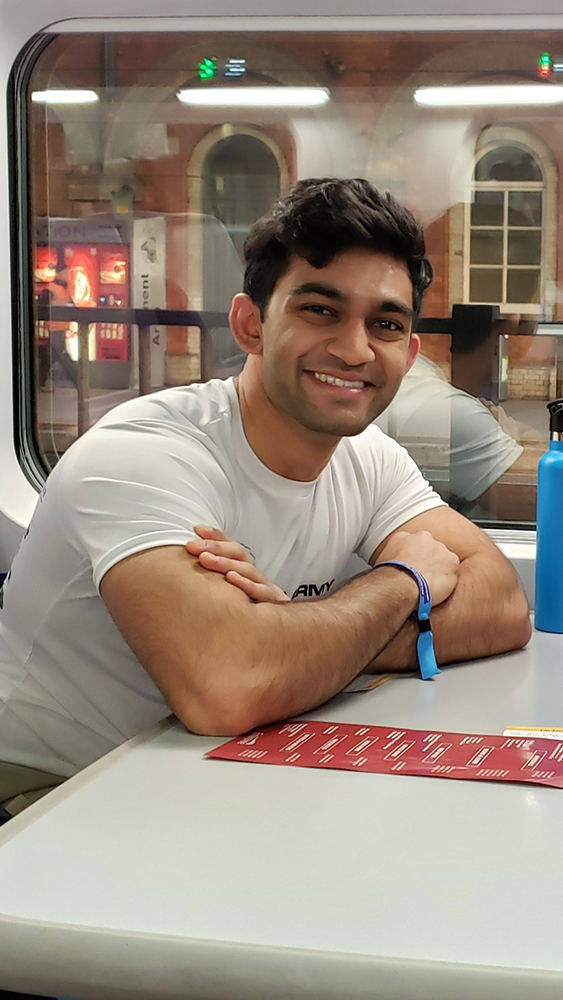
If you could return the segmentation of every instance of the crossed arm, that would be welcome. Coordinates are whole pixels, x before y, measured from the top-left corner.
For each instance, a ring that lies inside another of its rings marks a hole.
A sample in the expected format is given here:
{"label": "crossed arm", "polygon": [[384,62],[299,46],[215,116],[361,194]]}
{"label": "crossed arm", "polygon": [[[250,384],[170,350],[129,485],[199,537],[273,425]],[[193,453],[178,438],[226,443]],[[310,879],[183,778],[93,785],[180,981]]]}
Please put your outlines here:
{"label": "crossed arm", "polygon": [[[126,641],[162,692],[175,714],[191,729],[204,734],[229,735],[309,710],[336,694],[363,670],[409,670],[415,667],[415,627],[407,620],[418,604],[417,586],[408,575],[387,566],[352,580],[330,597],[308,602],[289,603],[268,591],[268,580],[256,584],[265,588],[258,600],[251,600],[253,581],[238,580],[231,574],[241,567],[235,558],[230,571],[219,544],[210,540],[205,545],[168,546],[131,555],[111,568],[102,580],[101,595]],[[444,506],[416,517],[388,538],[372,557],[372,564],[394,557],[415,566],[428,578],[436,608],[432,615],[438,661],[444,663],[492,654],[523,646],[530,637],[527,602],[513,568],[489,539],[469,522]]]}
{"label": "crossed arm", "polygon": [[[435,606],[431,616],[437,662],[445,664],[494,655],[524,646],[532,635],[527,602],[519,577],[510,563],[483,531],[449,508],[441,506],[414,519],[401,530],[418,531],[423,526],[434,533],[445,545],[460,557],[460,565],[457,584],[447,601]],[[387,670],[415,669],[417,628],[414,622],[409,620],[368,669]],[[387,558],[385,542],[369,561],[373,564]]]}

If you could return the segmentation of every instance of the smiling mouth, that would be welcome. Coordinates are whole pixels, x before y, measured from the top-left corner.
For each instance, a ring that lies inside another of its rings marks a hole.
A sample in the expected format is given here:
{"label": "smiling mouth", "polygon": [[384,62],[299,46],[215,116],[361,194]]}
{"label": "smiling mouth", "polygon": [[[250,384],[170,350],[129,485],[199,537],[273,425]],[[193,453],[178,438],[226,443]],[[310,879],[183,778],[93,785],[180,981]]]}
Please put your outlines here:
{"label": "smiling mouth", "polygon": [[361,380],[346,380],[320,372],[314,371],[310,372],[317,381],[340,387],[356,389],[363,389],[372,384]]}

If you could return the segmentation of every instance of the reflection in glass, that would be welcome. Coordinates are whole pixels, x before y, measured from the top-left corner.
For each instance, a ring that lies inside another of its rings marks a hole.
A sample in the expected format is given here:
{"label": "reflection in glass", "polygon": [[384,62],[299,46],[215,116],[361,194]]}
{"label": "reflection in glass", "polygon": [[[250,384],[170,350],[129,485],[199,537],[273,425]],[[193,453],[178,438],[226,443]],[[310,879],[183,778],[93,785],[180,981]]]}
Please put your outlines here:
{"label": "reflection in glass", "polygon": [[480,303],[495,303],[502,302],[502,270],[494,269],[489,269],[471,268],[470,273],[470,296],[471,302]]}
{"label": "reflection in glass", "polygon": [[530,264],[540,265],[541,261],[541,231],[537,230],[526,231],[520,230],[513,230],[508,232],[508,263],[521,265]]}
{"label": "reflection in glass", "polygon": [[511,226],[541,226],[542,222],[542,191],[508,191],[508,224]]}
{"label": "reflection in glass", "polygon": [[280,172],[275,157],[267,145],[254,136],[241,134],[221,139],[211,150],[207,157],[204,169],[204,194],[203,207],[205,215],[212,215],[224,224],[241,257],[244,241],[254,221],[264,214],[280,194]]}
{"label": "reflection in glass", "polygon": [[474,192],[474,198],[471,208],[471,226],[502,226],[504,213],[504,193],[495,191],[483,191],[479,190]]}
{"label": "reflection in glass", "polygon": [[[554,282],[561,270],[554,209],[563,141],[560,108],[510,111],[497,108],[435,111],[417,106],[412,97],[421,84],[488,80],[501,64],[516,78],[529,74],[531,40],[517,31],[506,46],[496,33],[338,32],[221,32],[128,32],[53,36],[30,68],[25,136],[29,136],[29,158],[15,187],[29,186],[31,229],[21,237],[34,248],[28,279],[35,297],[35,366],[27,379],[34,396],[26,411],[34,413],[33,435],[44,468],[54,464],[73,440],[108,409],[139,393],[235,373],[244,361],[228,327],[230,297],[242,287],[242,245],[252,223],[298,179],[313,176],[368,177],[413,208],[425,227],[435,278],[425,299],[423,315],[442,332],[459,304],[498,305],[499,311],[563,322],[563,307]],[[476,374],[476,356],[452,357],[447,334],[428,332],[425,347],[449,389],[497,399],[502,388],[511,415],[522,402],[521,422],[526,425],[533,406],[539,439],[545,437],[545,401],[563,381],[563,355],[547,337],[535,337],[529,350],[513,335],[499,366],[497,333],[489,342],[486,371]],[[177,100],[179,89],[197,90],[205,60],[211,61],[213,87],[326,86],[331,99],[319,108],[194,108]],[[451,447],[457,432],[447,418],[443,427],[415,424],[413,451],[426,471],[435,466],[444,482],[453,470]],[[159,328],[138,327],[131,313],[94,320],[64,322],[65,296],[105,308],[169,308],[175,315]],[[510,471],[500,452],[514,456],[520,449],[498,432],[499,419],[477,405],[475,418],[490,430],[488,457],[492,481]],[[101,96],[95,106],[40,106],[29,98],[33,90],[89,87]],[[483,434],[475,430],[476,456],[470,474],[476,482],[483,469]],[[439,423],[439,406],[429,384],[432,422]],[[244,77],[232,79],[232,61],[244,66]],[[535,467],[530,461],[524,471],[533,483]]]}
{"label": "reflection in glass", "polygon": [[540,279],[540,271],[536,269],[515,269],[509,268],[507,272],[507,298],[509,302],[520,303],[535,303],[539,302]]}
{"label": "reflection in glass", "polygon": [[503,235],[502,231],[489,230],[473,230],[471,234],[471,244],[470,248],[471,260],[473,264],[502,264],[503,260]]}
{"label": "reflection in glass", "polygon": [[485,154],[476,164],[474,179],[478,181],[536,181],[541,182],[543,178],[540,166],[531,154],[518,146],[499,146]]}

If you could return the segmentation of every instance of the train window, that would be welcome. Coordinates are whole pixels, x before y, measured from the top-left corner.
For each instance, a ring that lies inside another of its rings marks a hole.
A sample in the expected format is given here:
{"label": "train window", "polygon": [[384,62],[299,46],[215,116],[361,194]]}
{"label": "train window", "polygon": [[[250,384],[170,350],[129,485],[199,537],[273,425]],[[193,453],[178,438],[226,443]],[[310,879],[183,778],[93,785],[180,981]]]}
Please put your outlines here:
{"label": "train window", "polygon": [[563,266],[563,237],[556,222],[563,143],[561,64],[552,59],[547,79],[542,54],[563,51],[563,36],[541,32],[331,32],[68,33],[35,39],[14,74],[15,239],[18,243],[21,438],[42,476],[98,417],[123,400],[168,386],[236,374],[244,360],[229,330],[227,316],[231,296],[242,287],[242,243],[253,222],[299,178],[310,176],[364,176],[404,201],[423,223],[435,272],[420,322],[421,354],[379,424],[407,446],[433,485],[459,510],[488,525],[534,525],[536,464],[547,440],[546,400],[563,392],[563,299],[557,282]]}

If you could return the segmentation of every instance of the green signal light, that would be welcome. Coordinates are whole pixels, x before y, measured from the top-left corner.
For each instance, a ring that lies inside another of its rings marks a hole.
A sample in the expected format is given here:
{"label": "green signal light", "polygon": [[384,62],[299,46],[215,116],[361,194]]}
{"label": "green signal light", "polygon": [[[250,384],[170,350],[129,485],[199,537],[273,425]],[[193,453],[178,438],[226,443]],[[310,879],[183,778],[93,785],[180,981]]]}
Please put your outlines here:
{"label": "green signal light", "polygon": [[552,60],[550,55],[547,51],[540,56],[538,65],[538,69],[540,77],[547,77],[551,74],[552,68]]}
{"label": "green signal light", "polygon": [[204,58],[200,63],[198,69],[200,79],[205,80],[211,79],[216,75],[217,67],[215,58]]}

